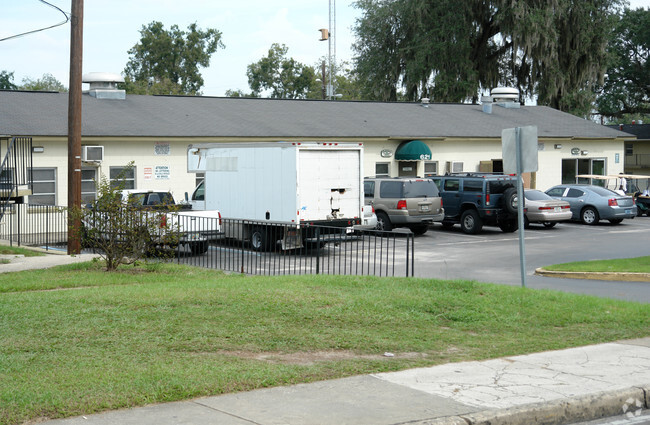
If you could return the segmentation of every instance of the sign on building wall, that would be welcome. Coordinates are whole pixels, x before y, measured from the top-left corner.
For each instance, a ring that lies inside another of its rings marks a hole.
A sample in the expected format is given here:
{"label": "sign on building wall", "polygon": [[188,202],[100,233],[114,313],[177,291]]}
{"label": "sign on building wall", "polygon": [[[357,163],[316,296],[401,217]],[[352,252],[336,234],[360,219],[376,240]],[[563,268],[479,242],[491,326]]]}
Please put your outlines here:
{"label": "sign on building wall", "polygon": [[153,167],[144,167],[143,172],[144,170],[144,179],[147,180],[151,180],[153,176]]}
{"label": "sign on building wall", "polygon": [[169,166],[155,166],[154,173],[156,180],[166,180],[170,178],[170,171]]}

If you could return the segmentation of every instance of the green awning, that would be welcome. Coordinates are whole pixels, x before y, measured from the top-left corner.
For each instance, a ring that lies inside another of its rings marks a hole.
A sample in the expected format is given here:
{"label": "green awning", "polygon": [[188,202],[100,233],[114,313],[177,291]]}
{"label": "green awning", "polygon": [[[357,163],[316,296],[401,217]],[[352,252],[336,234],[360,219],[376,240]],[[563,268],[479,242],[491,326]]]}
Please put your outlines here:
{"label": "green awning", "polygon": [[408,161],[423,160],[431,160],[432,156],[431,152],[429,148],[423,141],[419,140],[413,140],[411,141],[406,141],[401,143],[398,147],[395,154],[395,159],[398,160]]}

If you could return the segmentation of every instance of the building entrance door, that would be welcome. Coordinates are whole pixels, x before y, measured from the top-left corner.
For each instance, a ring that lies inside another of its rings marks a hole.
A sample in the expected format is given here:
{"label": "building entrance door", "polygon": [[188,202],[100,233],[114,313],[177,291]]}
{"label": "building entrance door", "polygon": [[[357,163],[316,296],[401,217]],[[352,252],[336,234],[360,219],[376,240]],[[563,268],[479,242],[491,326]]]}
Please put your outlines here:
{"label": "building entrance door", "polygon": [[417,177],[417,165],[418,165],[416,161],[398,161],[398,177]]}

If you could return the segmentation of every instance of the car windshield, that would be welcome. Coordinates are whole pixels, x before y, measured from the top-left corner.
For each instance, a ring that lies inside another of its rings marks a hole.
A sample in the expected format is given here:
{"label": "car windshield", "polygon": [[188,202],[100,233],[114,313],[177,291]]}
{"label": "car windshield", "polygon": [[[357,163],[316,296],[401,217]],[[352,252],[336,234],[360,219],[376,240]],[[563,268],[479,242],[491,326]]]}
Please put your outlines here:
{"label": "car windshield", "polygon": [[526,199],[531,200],[535,200],[539,201],[546,200],[553,200],[553,198],[552,198],[545,193],[538,190],[526,190],[524,193]]}
{"label": "car windshield", "polygon": [[405,182],[404,187],[404,197],[407,198],[436,197],[439,196],[438,188],[435,183],[431,180],[423,180],[421,181],[409,181]]}

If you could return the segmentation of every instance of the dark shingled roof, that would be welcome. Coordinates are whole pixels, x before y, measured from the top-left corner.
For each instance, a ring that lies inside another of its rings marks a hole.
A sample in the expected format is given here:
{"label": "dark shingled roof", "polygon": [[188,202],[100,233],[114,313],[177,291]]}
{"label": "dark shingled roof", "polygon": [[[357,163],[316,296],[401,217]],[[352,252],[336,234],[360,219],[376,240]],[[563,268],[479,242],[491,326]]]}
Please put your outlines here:
{"label": "dark shingled roof", "polygon": [[[143,137],[267,137],[280,139],[292,137],[307,138],[368,137],[425,138],[429,137],[488,138],[500,138],[502,129],[533,125],[538,126],[538,137],[575,137],[606,138],[625,137],[626,133],[543,106],[527,106],[516,109],[505,108],[493,105],[492,114],[483,113],[481,105],[457,104],[429,104],[426,108],[418,103],[403,103],[235,98],[153,96],[127,95],[125,100],[99,100],[84,93],[82,115],[82,136]],[[16,136],[67,136],[68,93],[0,91],[0,133]]]}
{"label": "dark shingled roof", "polygon": [[650,124],[622,124],[620,125],[608,125],[608,127],[618,129],[622,131],[636,136],[638,140],[650,140]]}

